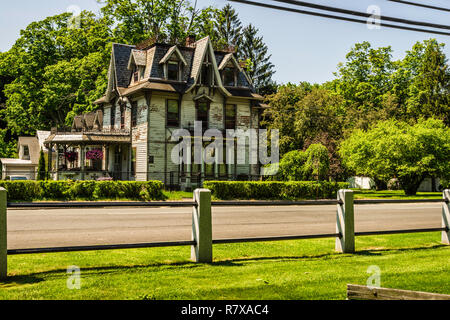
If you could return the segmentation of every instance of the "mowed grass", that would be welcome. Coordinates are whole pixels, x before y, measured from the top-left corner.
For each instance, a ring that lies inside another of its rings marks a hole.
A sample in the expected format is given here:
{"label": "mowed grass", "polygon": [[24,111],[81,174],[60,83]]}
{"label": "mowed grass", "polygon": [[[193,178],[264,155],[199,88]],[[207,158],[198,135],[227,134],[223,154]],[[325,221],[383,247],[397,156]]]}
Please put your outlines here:
{"label": "mowed grass", "polygon": [[[210,264],[196,264],[189,261],[190,247],[160,248],[23,255],[9,256],[9,280],[0,283],[0,299],[156,299],[160,300],[191,299],[346,299],[346,284],[366,284],[369,276],[367,270],[370,265],[377,265],[381,270],[381,286],[386,287],[450,294],[450,247],[440,244],[440,232],[429,233],[357,237],[357,254],[339,254],[334,252],[334,239],[325,239],[218,245],[214,245],[214,262]],[[71,290],[67,288],[67,267],[73,265],[81,267],[81,290]]]}
{"label": "mowed grass", "polygon": [[442,192],[417,192],[417,194],[413,196],[409,195],[405,195],[404,191],[400,190],[387,190],[379,191],[371,190],[355,189],[351,189],[354,191],[354,195],[355,199],[442,199]]}

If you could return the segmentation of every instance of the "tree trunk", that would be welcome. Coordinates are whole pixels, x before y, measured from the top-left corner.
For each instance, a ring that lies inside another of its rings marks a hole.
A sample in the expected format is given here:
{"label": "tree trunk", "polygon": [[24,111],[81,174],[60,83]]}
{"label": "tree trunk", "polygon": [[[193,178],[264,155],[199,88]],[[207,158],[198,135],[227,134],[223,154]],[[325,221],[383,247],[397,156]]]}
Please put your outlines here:
{"label": "tree trunk", "polygon": [[408,176],[410,177],[405,177],[399,178],[399,181],[401,186],[405,193],[405,195],[416,195],[418,189],[422,181],[423,181],[423,177],[419,176]]}
{"label": "tree trunk", "polygon": [[387,190],[387,182],[376,178],[373,178],[374,182],[375,182],[375,186],[377,191],[386,190]]}

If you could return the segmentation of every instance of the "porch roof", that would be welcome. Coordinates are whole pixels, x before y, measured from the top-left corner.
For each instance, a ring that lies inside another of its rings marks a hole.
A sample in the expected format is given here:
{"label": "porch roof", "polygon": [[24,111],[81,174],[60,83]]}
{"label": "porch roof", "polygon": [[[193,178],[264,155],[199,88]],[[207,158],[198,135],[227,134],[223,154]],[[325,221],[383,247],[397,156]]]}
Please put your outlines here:
{"label": "porch roof", "polygon": [[75,132],[73,133],[70,132],[66,133],[61,133],[51,134],[45,141],[46,146],[51,143],[54,144],[92,144],[107,144],[118,143],[122,144],[131,143],[131,136],[128,134],[115,134],[93,133],[85,133]]}

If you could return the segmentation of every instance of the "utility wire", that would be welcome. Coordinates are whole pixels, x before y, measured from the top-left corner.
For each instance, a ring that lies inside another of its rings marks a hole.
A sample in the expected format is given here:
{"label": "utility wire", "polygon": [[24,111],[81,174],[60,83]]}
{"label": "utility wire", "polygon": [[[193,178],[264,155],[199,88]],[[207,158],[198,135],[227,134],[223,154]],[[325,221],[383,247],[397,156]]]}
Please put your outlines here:
{"label": "utility wire", "polygon": [[[291,12],[321,17],[339,20],[364,24],[368,24],[366,20],[357,19],[321,13],[302,10],[292,8],[273,5],[262,3],[245,0],[228,0],[228,1],[267,8],[272,9]],[[412,31],[428,33],[441,35],[450,36],[450,33],[432,30],[410,27],[379,22],[378,24],[381,26],[386,27]]]}
{"label": "utility wire", "polygon": [[[290,0],[272,0],[272,1],[284,3],[298,6],[305,7],[327,11],[330,11],[334,13],[339,13],[356,16],[368,18],[374,16],[370,13],[360,12],[352,10],[345,9],[327,6],[306,2],[302,1]],[[379,20],[385,21],[389,21],[406,24],[413,25],[444,29],[450,30],[450,26],[448,25],[436,24],[427,22],[417,21],[399,18],[387,16],[383,16],[379,15]]]}
{"label": "utility wire", "polygon": [[448,12],[450,12],[450,8],[444,8],[430,5],[419,3],[407,1],[401,0],[388,0],[386,1],[394,2],[407,5],[416,6],[430,9],[443,11]]}

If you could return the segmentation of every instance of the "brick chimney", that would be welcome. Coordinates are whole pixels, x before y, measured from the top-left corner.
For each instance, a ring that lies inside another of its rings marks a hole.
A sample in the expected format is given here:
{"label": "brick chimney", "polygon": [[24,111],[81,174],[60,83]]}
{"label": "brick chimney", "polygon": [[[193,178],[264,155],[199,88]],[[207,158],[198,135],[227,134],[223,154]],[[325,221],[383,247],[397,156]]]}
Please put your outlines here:
{"label": "brick chimney", "polygon": [[186,39],[185,46],[188,47],[195,47],[196,38],[195,35],[189,35]]}

